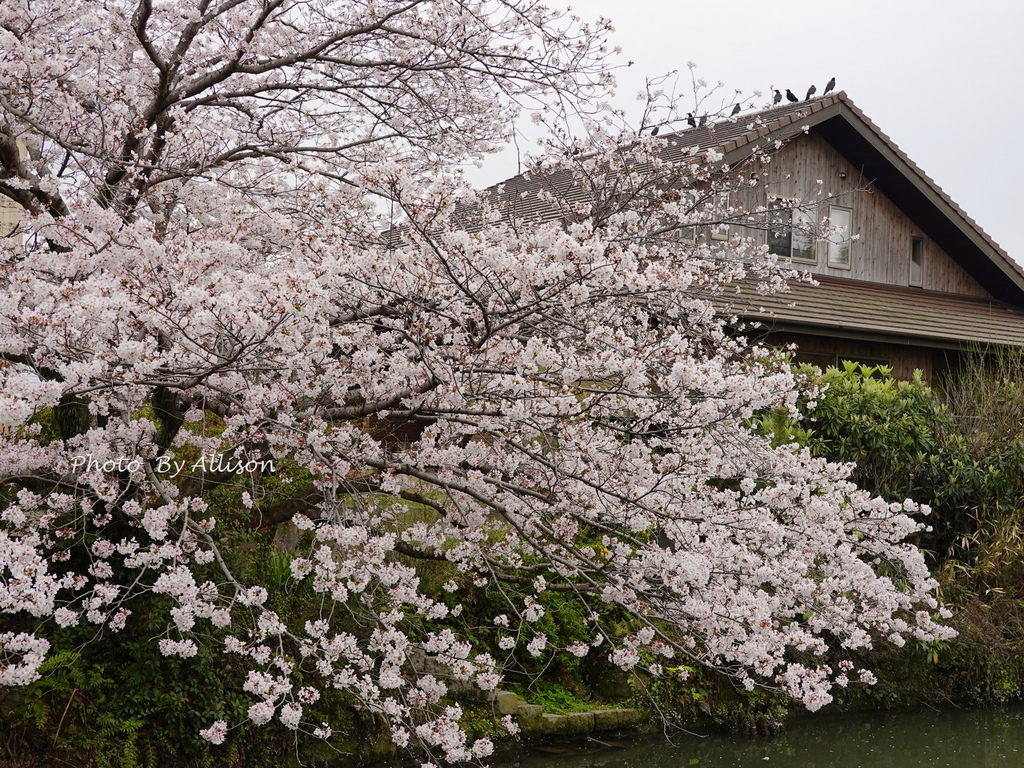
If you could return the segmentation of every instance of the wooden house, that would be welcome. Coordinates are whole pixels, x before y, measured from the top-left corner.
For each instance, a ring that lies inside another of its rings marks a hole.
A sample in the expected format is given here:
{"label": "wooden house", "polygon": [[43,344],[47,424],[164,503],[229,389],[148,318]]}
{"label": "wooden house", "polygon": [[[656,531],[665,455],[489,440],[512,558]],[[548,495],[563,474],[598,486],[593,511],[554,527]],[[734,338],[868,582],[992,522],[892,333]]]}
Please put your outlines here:
{"label": "wooden house", "polygon": [[890,365],[898,377],[909,378],[919,368],[927,378],[955,364],[964,350],[1006,345],[1024,347],[1024,271],[843,93],[761,112],[754,126],[749,118],[692,130],[701,146],[717,146],[731,166],[737,164],[767,140],[786,142],[769,165],[763,194],[809,201],[792,215],[845,229],[820,241],[794,232],[752,234],[790,264],[812,274],[817,285],[793,281],[790,291],[742,311],[746,319],[759,321],[770,344],[797,344],[798,359],[825,366],[846,359]]}
{"label": "wooden house", "polygon": [[[659,136],[666,160],[718,151],[731,169],[739,169],[752,154],[780,143],[752,189],[738,192],[737,206],[748,211],[771,206],[773,199],[802,201],[780,231],[736,224],[702,232],[702,236],[725,240],[734,234],[752,237],[795,268],[811,274],[817,284],[793,281],[790,292],[748,303],[720,304],[721,311],[758,323],[759,332],[770,345],[797,345],[797,359],[825,367],[845,359],[891,366],[896,376],[907,379],[919,368],[927,378],[955,364],[963,351],[999,345],[1024,346],[1024,271],[842,92]],[[548,174],[515,177],[491,189],[497,203],[509,214],[525,220],[554,219],[564,214],[536,193],[543,188],[570,204],[589,195],[566,169]],[[814,238],[799,228],[815,228],[825,220],[842,231],[827,238]]]}
{"label": "wooden house", "polygon": [[0,237],[5,238],[11,238],[20,244],[22,237],[19,227],[21,208],[15,202],[0,194]]}

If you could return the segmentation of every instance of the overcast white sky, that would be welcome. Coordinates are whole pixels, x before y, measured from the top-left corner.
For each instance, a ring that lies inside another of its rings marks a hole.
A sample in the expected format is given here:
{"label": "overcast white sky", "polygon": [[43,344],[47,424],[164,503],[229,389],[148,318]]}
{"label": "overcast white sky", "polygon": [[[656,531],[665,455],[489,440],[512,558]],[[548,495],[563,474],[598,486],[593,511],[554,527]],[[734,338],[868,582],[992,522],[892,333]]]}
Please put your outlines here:
{"label": "overcast white sky", "polygon": [[[688,82],[687,61],[695,61],[698,74],[712,84],[722,80],[728,90],[763,91],[767,99],[770,86],[792,89],[801,99],[813,82],[820,92],[830,77],[916,163],[1010,255],[1024,264],[1024,101],[1024,3],[1020,0],[860,0],[844,2],[785,0],[575,0],[572,11],[586,18],[608,16],[617,28],[613,38],[634,66],[619,74],[619,105],[634,110],[633,97],[645,78],[677,68]],[[491,184],[515,172],[514,165],[489,164],[480,180]]]}

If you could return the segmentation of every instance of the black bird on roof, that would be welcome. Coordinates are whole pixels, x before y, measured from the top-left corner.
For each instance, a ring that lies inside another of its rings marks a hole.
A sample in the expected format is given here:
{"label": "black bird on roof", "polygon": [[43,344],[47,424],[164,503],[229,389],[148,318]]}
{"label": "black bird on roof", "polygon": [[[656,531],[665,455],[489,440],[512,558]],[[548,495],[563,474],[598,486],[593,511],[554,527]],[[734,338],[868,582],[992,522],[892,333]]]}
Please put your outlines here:
{"label": "black bird on roof", "polygon": [[730,115],[731,117],[737,115],[741,110],[741,106],[738,102],[737,104],[735,104]]}
{"label": "black bird on roof", "polygon": [[658,135],[660,128],[660,126],[656,126],[651,130],[650,134],[652,137]]}
{"label": "black bird on roof", "polygon": [[687,124],[692,128],[698,127],[695,119],[693,113],[687,113]]}
{"label": "black bird on roof", "polygon": [[806,95],[805,100],[809,100],[816,92],[816,86],[812,84],[808,90]]}
{"label": "black bird on roof", "polygon": [[794,103],[799,101],[798,96],[794,95],[791,89],[786,89],[786,97],[789,101]]}
{"label": "black bird on roof", "polygon": [[834,89],[836,80],[833,76],[828,82],[823,92],[823,96],[826,95]]}
{"label": "black bird on roof", "polygon": [[782,100],[782,96],[781,92],[777,89],[775,89],[774,92],[773,105],[778,105]]}
{"label": "black bird on roof", "polygon": [[708,117],[708,116],[705,112],[705,114],[701,116],[699,122],[698,127],[704,127],[707,121]]}

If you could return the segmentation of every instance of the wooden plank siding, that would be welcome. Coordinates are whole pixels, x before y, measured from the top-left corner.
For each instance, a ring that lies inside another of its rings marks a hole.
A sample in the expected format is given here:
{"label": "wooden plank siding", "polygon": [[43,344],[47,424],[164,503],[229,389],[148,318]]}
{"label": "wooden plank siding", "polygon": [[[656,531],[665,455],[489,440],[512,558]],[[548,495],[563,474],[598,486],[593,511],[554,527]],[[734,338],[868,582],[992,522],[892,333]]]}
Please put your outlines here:
{"label": "wooden plank siding", "polygon": [[[813,203],[817,222],[828,215],[828,204],[849,209],[852,219],[849,265],[829,265],[827,239],[816,240],[813,259],[792,261],[792,266],[821,280],[817,288],[798,282],[787,297],[765,298],[743,288],[741,297],[713,297],[722,314],[761,322],[770,343],[799,343],[808,354],[890,363],[899,377],[908,377],[918,368],[928,376],[955,362],[961,350],[992,345],[1024,346],[1024,271],[842,92],[800,103],[784,105],[659,137],[665,162],[682,159],[688,148],[721,153],[728,171],[744,174],[729,201],[739,209],[760,210],[776,197]],[[566,169],[551,174],[521,175],[491,189],[492,201],[510,218],[517,213],[527,221],[556,220],[563,215],[539,193],[544,189],[567,201],[585,203],[591,198],[588,186]],[[699,241],[740,235],[766,245],[766,231],[733,223],[725,233],[702,225],[693,232]],[[917,241],[923,264],[921,279],[911,286],[911,256]],[[778,145],[768,163],[744,167],[747,158]],[[752,172],[760,178],[757,187],[746,186]]]}
{"label": "wooden plank siding", "polygon": [[792,333],[772,333],[769,341],[775,347],[787,347],[795,344],[798,351],[796,358],[798,362],[803,361],[810,362],[822,368],[832,365],[839,365],[845,360],[874,364],[884,364],[892,368],[893,375],[897,378],[907,380],[912,378],[915,370],[920,370],[926,380],[930,380],[935,374],[955,365],[960,353],[952,350],[935,350],[890,343],[825,337]]}
{"label": "wooden plank siding", "polygon": [[[885,195],[872,187],[871,179],[865,177],[814,130],[805,135],[797,136],[781,149],[769,165],[767,183],[755,194],[742,201],[745,206],[765,205],[770,197],[796,198],[816,203],[819,221],[828,215],[828,198],[834,196],[833,204],[852,209],[852,234],[858,237],[851,244],[850,268],[828,266],[826,241],[817,241],[815,263],[800,261],[792,263],[796,268],[816,274],[903,286],[910,285],[910,258],[912,237],[922,239],[924,264],[922,289],[954,294],[987,297],[991,295]],[[759,243],[765,243],[765,233],[756,233]],[[739,234],[751,234],[740,228],[735,228]]]}

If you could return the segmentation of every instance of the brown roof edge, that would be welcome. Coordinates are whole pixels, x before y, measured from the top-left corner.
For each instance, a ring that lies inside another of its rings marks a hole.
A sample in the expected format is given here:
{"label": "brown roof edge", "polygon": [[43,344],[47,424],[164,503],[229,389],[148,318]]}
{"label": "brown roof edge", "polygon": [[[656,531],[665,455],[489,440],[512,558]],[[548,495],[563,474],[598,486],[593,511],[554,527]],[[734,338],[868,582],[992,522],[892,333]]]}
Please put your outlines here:
{"label": "brown roof edge", "polygon": [[890,137],[886,134],[849,99],[845,92],[839,92],[838,96],[849,109],[854,112],[867,127],[910,169],[919,176],[925,185],[960,217],[996,254],[1002,258],[1017,276],[1024,278],[1024,268],[1018,264],[981,228],[979,224],[962,209],[939,185],[908,157]]}
{"label": "brown roof edge", "polygon": [[949,294],[917,288],[815,275],[817,285],[801,282],[792,283],[789,291],[769,296],[749,296],[745,302],[726,307],[721,301],[715,302],[720,310],[765,323],[768,330],[788,330],[819,335],[878,340],[902,339],[898,343],[932,347],[939,346],[951,348],[971,344],[994,344],[1002,346],[1024,346],[1024,310],[986,297]]}
{"label": "brown roof edge", "polygon": [[[1020,292],[1024,304],[1024,269],[1018,264],[929,176],[900,149],[898,145],[858,108],[844,90],[813,101],[762,112],[763,125],[721,146],[728,163],[733,164],[754,150],[756,142],[766,139],[786,140],[799,133],[805,126],[814,127],[836,118],[841,119],[856,130],[883,158],[926,197],[937,210],[951,222],[998,270],[1002,275],[1011,280]],[[780,113],[776,118],[770,117],[775,110]]]}
{"label": "brown roof edge", "polygon": [[[819,285],[827,285],[858,287],[875,291],[889,292],[910,297],[922,297],[940,299],[950,299],[1000,307],[1017,312],[1022,312],[1021,306],[992,297],[963,293],[957,293],[915,286],[889,283],[881,283],[877,281],[825,274],[809,273],[810,278]],[[786,284],[801,286],[805,285],[814,287],[810,281],[791,279]],[[776,295],[784,297],[788,294],[784,291]]]}
{"label": "brown roof edge", "polygon": [[[841,93],[808,102],[771,109],[751,116],[765,121],[754,129],[722,145],[720,149],[726,156],[737,155],[741,158],[754,148],[749,146],[759,139],[771,138],[784,140],[799,133],[808,118],[837,103]],[[815,123],[820,122],[823,116],[816,115]],[[777,113],[778,117],[772,117],[772,113]]]}

